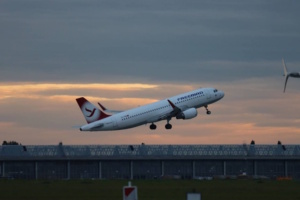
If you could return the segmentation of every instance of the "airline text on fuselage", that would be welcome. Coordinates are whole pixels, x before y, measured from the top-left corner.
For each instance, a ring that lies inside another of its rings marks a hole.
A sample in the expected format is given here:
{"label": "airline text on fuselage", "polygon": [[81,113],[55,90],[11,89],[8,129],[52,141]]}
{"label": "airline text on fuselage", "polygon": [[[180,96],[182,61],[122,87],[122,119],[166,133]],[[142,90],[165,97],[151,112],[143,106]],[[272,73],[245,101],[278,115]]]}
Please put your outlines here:
{"label": "airline text on fuselage", "polygon": [[202,90],[201,92],[199,92],[188,95],[178,98],[177,97],[177,101],[181,101],[185,99],[191,98],[195,96],[197,96],[203,94]]}

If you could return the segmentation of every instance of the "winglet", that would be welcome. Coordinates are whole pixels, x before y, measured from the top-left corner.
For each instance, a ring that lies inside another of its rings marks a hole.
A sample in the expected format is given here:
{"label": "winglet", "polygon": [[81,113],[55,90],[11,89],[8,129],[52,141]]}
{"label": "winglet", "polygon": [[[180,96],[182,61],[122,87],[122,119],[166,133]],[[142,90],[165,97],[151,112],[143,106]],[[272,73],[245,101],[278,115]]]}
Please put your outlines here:
{"label": "winglet", "polygon": [[173,112],[177,113],[178,112],[182,110],[178,107],[172,102],[168,99],[168,101],[172,108],[173,108]]}
{"label": "winglet", "polygon": [[172,102],[168,99],[169,104],[170,104],[173,109],[173,110],[170,114],[173,116],[177,116],[179,112],[180,114],[181,110],[180,108],[179,108]]}
{"label": "winglet", "polygon": [[175,106],[169,99],[168,101],[170,105],[171,105],[173,109],[177,108],[177,106]]}
{"label": "winglet", "polygon": [[169,104],[173,107],[171,108],[176,108],[176,106],[172,103],[173,102],[168,99]]}

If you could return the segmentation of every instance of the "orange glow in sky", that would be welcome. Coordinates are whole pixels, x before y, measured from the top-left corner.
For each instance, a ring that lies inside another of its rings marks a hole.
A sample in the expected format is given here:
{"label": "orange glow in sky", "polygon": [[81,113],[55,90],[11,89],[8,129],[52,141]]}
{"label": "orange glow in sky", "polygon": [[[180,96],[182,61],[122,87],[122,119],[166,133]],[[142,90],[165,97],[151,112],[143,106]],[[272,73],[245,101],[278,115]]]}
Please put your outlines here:
{"label": "orange glow in sky", "polygon": [[[166,121],[158,122],[156,131],[149,130],[149,124],[126,130],[102,132],[81,132],[73,126],[83,125],[85,121],[75,101],[80,96],[84,96],[96,105],[100,102],[110,109],[125,110],[150,103],[197,88],[197,84],[193,85],[173,84],[143,84],[139,83],[127,84],[110,84],[60,83],[56,84],[50,83],[0,83],[0,99],[1,119],[0,124],[2,140],[12,140],[27,144],[56,144],[60,142],[67,144],[138,144],[143,142],[149,144],[235,144],[248,143],[252,140],[262,144],[274,144],[279,140],[291,144],[296,144],[300,142],[299,116],[297,111],[300,107],[298,100],[300,95],[293,93],[285,95],[272,91],[272,96],[266,95],[264,90],[250,94],[252,88],[257,86],[248,80],[243,89],[239,83],[229,86],[215,85],[225,92],[225,98],[209,107],[213,114],[207,116],[204,108],[198,109],[198,116],[190,120],[171,120],[173,130],[165,130],[164,126]],[[284,101],[286,105],[293,105],[293,109],[287,109],[279,104]],[[246,91],[244,93],[235,91]],[[253,94],[257,95],[255,99]]]}

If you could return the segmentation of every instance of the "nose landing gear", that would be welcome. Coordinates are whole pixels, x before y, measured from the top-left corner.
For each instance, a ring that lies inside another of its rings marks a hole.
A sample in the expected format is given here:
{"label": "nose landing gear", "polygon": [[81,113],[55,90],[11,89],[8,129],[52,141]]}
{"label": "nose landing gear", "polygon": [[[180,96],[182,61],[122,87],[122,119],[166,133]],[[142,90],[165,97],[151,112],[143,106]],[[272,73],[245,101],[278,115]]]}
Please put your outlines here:
{"label": "nose landing gear", "polygon": [[206,106],[208,105],[204,106],[206,110],[207,115],[210,115],[211,113],[212,112],[208,110],[208,106]]}

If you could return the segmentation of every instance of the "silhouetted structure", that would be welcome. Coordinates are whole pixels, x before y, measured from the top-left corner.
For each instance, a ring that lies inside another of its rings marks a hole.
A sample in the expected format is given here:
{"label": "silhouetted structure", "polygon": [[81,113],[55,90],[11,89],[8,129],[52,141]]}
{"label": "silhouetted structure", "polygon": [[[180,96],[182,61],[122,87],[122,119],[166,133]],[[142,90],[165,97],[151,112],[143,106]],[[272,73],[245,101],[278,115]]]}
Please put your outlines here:
{"label": "silhouetted structure", "polygon": [[288,176],[294,179],[300,179],[300,145],[256,145],[252,144],[234,145],[131,145],[64,145],[61,143],[59,145],[39,146],[4,145],[0,147],[0,176],[24,179],[144,179],[175,178],[188,179],[206,177],[237,177],[240,175],[245,175],[253,177],[267,177],[271,178]]}

